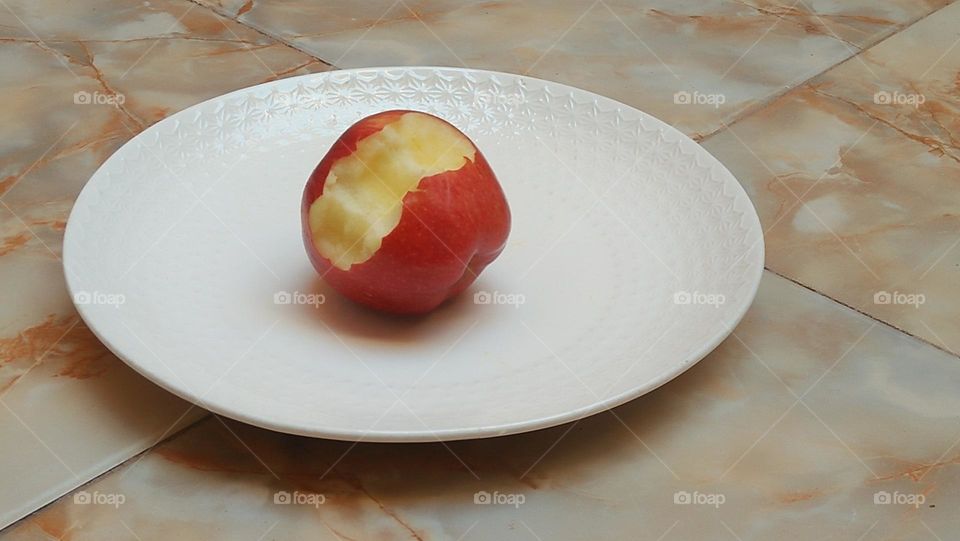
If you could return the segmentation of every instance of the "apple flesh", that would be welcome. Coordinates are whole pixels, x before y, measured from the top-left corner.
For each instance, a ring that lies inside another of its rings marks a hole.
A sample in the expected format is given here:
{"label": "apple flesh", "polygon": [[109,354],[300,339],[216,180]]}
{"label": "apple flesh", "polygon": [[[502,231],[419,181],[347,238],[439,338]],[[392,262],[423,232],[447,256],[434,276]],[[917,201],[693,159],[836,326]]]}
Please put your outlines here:
{"label": "apple flesh", "polygon": [[428,312],[468,287],[483,269],[501,253],[510,230],[510,212],[500,184],[483,155],[466,135],[444,120],[422,112],[395,110],[368,116],[346,130],[319,163],[305,185],[301,211],[305,246],[312,264],[329,285],[349,299],[376,309],[397,314],[418,314]]}

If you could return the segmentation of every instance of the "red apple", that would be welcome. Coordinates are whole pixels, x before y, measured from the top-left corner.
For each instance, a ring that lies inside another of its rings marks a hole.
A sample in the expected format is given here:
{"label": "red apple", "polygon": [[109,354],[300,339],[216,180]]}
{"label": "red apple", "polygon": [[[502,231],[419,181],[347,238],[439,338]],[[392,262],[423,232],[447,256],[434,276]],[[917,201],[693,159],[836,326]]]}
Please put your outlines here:
{"label": "red apple", "polygon": [[500,184],[483,155],[466,135],[444,120],[422,112],[393,110],[366,117],[346,130],[318,164],[306,184],[302,201],[302,224],[306,250],[316,270],[337,291],[356,302],[390,313],[417,314],[432,310],[473,283],[479,273],[499,255],[505,244],[510,228],[510,212]]}

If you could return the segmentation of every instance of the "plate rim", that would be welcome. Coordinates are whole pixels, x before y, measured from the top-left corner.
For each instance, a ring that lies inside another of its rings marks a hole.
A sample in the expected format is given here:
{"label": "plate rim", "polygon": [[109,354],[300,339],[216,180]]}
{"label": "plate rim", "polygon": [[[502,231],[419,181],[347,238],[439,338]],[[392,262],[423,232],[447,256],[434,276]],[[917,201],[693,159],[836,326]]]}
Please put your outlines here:
{"label": "plate rim", "polygon": [[[411,66],[386,66],[338,69],[295,76],[243,87],[209,98],[174,113],[147,127],[115,150],[94,172],[86,182],[71,207],[62,243],[62,263],[66,285],[71,300],[85,325],[110,352],[143,377],[176,396],[213,413],[266,429],[301,436],[362,443],[425,443],[497,437],[524,433],[558,426],[610,410],[649,393],[678,377],[702,360],[725,340],[743,319],[756,298],[764,271],[765,249],[762,227],[756,208],[742,184],[725,165],[704,147],[672,125],[649,113],[615,99],[575,86],[530,76],[499,71],[459,67],[415,65]],[[86,305],[76,303],[77,283],[68,266],[74,252],[75,212],[85,198],[91,197],[92,183],[124,148],[175,122],[210,103],[253,90],[303,80],[346,74],[397,71],[451,71],[465,73],[477,73],[530,80],[557,88],[573,90],[614,102],[619,106],[639,113],[647,119],[657,122],[659,128],[679,139],[696,145],[715,167],[720,167],[733,181],[724,183],[724,187],[733,189],[749,203],[743,211],[742,218],[749,222],[746,228],[759,236],[744,254],[756,251],[755,259],[760,263],[751,266],[750,275],[746,276],[751,286],[736,308],[736,317],[726,320],[721,328],[692,353],[655,377],[625,391],[577,408],[553,415],[536,417],[512,423],[433,430],[383,430],[311,429],[278,419],[260,418],[226,405],[209,403],[186,388],[177,387],[142,363],[132,360],[98,330]]]}

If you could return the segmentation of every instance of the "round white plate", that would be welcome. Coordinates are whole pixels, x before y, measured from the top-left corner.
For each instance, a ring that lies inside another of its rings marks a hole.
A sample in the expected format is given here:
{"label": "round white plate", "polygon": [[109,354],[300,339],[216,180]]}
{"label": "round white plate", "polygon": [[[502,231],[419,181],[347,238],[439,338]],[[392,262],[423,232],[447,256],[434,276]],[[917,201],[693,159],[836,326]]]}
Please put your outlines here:
{"label": "round white plate", "polygon": [[[731,332],[754,298],[762,272],[763,242],[758,216],[737,180],[699,145],[658,119],[610,99],[564,85],[516,75],[465,69],[417,67],[346,70],[291,78],[236,91],[189,108],[150,127],[116,152],[90,179],[72,210],[63,244],[68,287],[85,322],[115,354],[155,383],[214,412],[267,428],[309,436],[366,441],[436,441],[502,435],[551,426],[611,408],[654,389],[691,367]],[[421,320],[383,317],[351,304],[324,286],[311,267],[301,241],[300,194],[308,175],[338,135],[362,116],[395,108],[423,110],[450,120],[474,140],[497,174],[511,206],[514,222],[507,248],[467,292]]]}

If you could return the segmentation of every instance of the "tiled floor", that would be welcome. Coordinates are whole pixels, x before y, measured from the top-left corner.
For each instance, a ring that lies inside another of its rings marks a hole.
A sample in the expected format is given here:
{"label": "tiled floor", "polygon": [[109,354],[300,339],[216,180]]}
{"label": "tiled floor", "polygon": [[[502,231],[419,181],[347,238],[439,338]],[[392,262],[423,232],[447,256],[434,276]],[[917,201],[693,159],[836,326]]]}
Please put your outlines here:
{"label": "tiled floor", "polygon": [[[749,109],[761,105],[766,99],[821,72],[938,7],[945,2],[885,2],[882,8],[874,2],[816,2],[816,11],[801,2],[743,2],[723,0],[683,3],[664,0],[637,2],[606,0],[601,2],[538,0],[519,2],[476,2],[460,0],[338,3],[329,1],[232,2],[205,0],[221,12],[239,17],[240,21],[294,45],[341,68],[381,65],[428,65],[465,66],[527,74],[579,86],[617,99],[665,119],[694,137],[714,131]],[[675,104],[672,96],[679,90],[725,95],[725,102],[716,107],[693,108]]]}
{"label": "tiled floor", "polygon": [[[960,5],[942,1],[564,1],[363,0],[349,3],[297,0],[26,1],[0,0],[0,213],[0,510],[0,527],[67,493],[62,499],[0,532],[2,539],[294,539],[793,539],[952,539],[960,529],[960,402],[960,115]],[[396,64],[460,65],[530,74],[594,90],[650,112],[702,141],[742,182],[758,209],[766,234],[767,271],[756,303],[740,327],[720,348],[676,382],[610,413],[533,434],[448,445],[357,445],[284,436],[211,417],[181,432],[204,414],[140,378],[107,351],[80,322],[63,285],[60,249],[65,220],[80,189],[99,164],[141,129],[186,106],[237,88],[298,74],[346,67]],[[477,491],[513,495],[514,505],[474,505]],[[709,97],[710,104],[682,103],[676,94]],[[122,462],[122,466],[72,494],[75,488]],[[677,505],[686,495],[713,505]],[[302,505],[282,504],[285,492]]]}
{"label": "tiled floor", "polygon": [[[124,142],[167,114],[223,92],[289,75],[329,69],[326,64],[190,2],[161,0],[148,3],[133,1],[99,5],[94,2],[4,2],[0,7],[0,84],[2,89],[0,163],[0,390],[0,479],[0,524],[7,524],[173,433],[204,415],[199,411],[147,382],[110,354],[81,322],[66,292],[60,258],[61,239],[72,202],[95,169]],[[123,97],[122,105],[77,103],[84,96]]]}
{"label": "tiled floor", "polygon": [[[212,417],[11,528],[3,540],[52,538],[231,539],[624,539],[629,533],[646,532],[651,540],[671,529],[670,539],[724,539],[727,527],[742,539],[771,539],[789,531],[789,539],[861,539],[930,539],[927,527],[947,539],[960,525],[955,509],[960,472],[955,464],[960,425],[949,413],[959,409],[960,366],[954,357],[768,273],[756,303],[734,335],[696,368],[660,390],[614,410],[573,424],[523,435],[448,444],[354,444],[287,436]],[[876,506],[875,493],[924,494],[924,506]],[[724,495],[716,507],[691,508],[674,505],[675,493]],[[477,491],[523,496],[521,504],[479,508],[473,502]],[[84,504],[86,495],[125,498],[117,506]],[[273,503],[276,494],[302,494],[301,505]]]}
{"label": "tiled floor", "polygon": [[745,185],[759,211],[766,232],[768,268],[949,351],[960,354],[960,328],[957,303],[960,286],[960,124],[960,5],[952,5],[836,68],[800,86],[762,110],[707,141],[704,145],[727,165]]}

